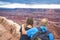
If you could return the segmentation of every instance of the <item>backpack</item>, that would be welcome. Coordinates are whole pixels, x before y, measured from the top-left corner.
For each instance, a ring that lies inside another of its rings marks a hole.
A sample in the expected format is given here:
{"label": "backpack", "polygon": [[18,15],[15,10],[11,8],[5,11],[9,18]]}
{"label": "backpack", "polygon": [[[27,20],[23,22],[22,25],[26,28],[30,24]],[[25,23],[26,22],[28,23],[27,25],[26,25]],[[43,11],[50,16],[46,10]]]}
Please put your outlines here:
{"label": "backpack", "polygon": [[32,40],[49,40],[49,36],[48,35],[50,32],[48,30],[44,32],[41,31],[43,30],[39,27],[35,27],[38,29],[38,32],[33,35],[31,39]]}

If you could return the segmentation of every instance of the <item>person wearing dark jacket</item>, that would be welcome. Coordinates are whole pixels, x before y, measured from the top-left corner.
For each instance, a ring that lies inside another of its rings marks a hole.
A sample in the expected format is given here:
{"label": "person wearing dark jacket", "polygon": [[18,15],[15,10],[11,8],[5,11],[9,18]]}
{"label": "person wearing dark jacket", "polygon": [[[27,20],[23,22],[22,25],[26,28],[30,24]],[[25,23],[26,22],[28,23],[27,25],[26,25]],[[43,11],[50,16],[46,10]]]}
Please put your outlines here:
{"label": "person wearing dark jacket", "polygon": [[[33,18],[28,18],[26,22],[26,26],[24,23],[25,27],[24,25],[26,31],[27,31],[33,27]],[[20,40],[31,40],[29,36],[25,34],[22,34],[23,29],[22,31],[23,26],[20,31],[21,33],[21,35]]]}

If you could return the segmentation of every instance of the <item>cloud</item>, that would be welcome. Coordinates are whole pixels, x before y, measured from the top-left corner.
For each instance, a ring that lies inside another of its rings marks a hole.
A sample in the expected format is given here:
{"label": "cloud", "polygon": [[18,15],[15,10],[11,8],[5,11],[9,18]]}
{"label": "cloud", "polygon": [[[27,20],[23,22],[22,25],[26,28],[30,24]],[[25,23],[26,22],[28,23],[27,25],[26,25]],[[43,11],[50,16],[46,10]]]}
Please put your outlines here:
{"label": "cloud", "polygon": [[60,7],[60,5],[54,4],[26,4],[14,3],[2,2],[0,2],[1,6],[0,4],[0,8],[43,8],[54,9],[59,9]]}
{"label": "cloud", "polygon": [[3,5],[10,4],[12,3],[6,2],[4,2],[0,1],[0,5]]}

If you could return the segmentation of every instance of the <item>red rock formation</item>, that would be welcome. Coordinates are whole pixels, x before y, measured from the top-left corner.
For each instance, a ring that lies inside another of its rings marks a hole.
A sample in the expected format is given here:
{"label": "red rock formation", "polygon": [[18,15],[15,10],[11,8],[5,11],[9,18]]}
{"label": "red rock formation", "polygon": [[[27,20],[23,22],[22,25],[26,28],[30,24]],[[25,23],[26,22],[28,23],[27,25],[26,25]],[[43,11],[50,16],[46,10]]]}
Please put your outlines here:
{"label": "red rock formation", "polygon": [[[59,38],[60,38],[60,29],[59,31],[60,27],[60,11],[59,13],[60,10],[56,9],[58,10],[57,12],[55,9],[51,9],[44,11],[43,12],[44,8],[42,11],[42,12],[37,9],[34,10],[36,11],[31,11],[30,9],[30,11],[26,9],[27,10],[23,9],[22,10],[16,9],[18,10],[12,10],[6,11],[8,10],[3,10],[1,11],[0,9],[0,15],[12,20],[17,23],[21,24],[24,23],[27,17],[33,17],[34,19],[39,20],[40,18],[44,18],[45,17],[49,19],[49,21],[53,21],[50,23],[48,23],[47,27],[54,35],[56,39]],[[10,30],[10,28],[8,27],[5,28]],[[55,23],[54,24],[54,22],[55,22]],[[35,24],[36,24],[36,23],[35,22]],[[7,24],[7,26],[8,26],[8,25]],[[56,26],[55,27],[55,25],[56,25]],[[13,37],[13,39],[14,39],[14,38]]]}

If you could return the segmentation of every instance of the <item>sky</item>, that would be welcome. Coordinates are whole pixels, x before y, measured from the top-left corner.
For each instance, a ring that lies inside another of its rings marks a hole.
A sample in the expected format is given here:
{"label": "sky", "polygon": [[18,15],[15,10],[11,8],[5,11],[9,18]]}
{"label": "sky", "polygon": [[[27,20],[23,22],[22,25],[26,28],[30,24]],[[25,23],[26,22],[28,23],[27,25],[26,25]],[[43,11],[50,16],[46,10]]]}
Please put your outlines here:
{"label": "sky", "polygon": [[[55,8],[59,8],[60,6],[60,0],[0,0],[0,8],[42,8],[46,7],[47,8],[51,8],[52,7],[53,8],[57,7]],[[54,7],[54,6],[55,6],[56,7]]]}
{"label": "sky", "polygon": [[29,4],[60,4],[60,0],[0,0],[0,1],[5,2],[17,3]]}

